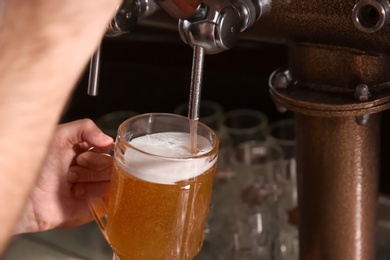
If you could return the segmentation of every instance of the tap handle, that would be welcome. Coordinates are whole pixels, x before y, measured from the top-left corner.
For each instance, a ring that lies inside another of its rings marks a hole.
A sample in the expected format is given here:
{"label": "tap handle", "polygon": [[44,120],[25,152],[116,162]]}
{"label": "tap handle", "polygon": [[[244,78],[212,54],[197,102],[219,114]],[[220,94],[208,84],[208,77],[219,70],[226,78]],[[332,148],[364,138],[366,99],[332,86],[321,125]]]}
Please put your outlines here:
{"label": "tap handle", "polygon": [[[158,8],[156,4],[153,0],[140,0],[128,1],[124,0],[121,5],[117,6],[116,14],[108,26],[105,36],[109,37],[122,35],[130,32],[136,25],[140,17],[145,17],[151,14]],[[100,45],[90,60],[88,89],[87,93],[92,96],[97,96],[98,92],[98,85],[100,70],[100,61],[101,45]]]}
{"label": "tap handle", "polygon": [[96,51],[93,55],[90,61],[89,74],[88,89],[87,91],[88,95],[95,96],[99,95],[98,94],[98,85],[100,70],[100,59],[101,45],[99,45],[97,50]]}
{"label": "tap handle", "polygon": [[135,26],[138,20],[139,14],[139,6],[135,3],[138,1],[123,1],[122,4],[117,7],[117,10],[115,15],[108,27],[106,34],[106,36],[116,36],[124,34],[130,32]]}
{"label": "tap handle", "polygon": [[140,0],[128,1],[124,0],[122,4],[117,7],[116,14],[109,25],[105,36],[116,36],[128,33],[135,27],[137,23],[140,18],[146,17],[155,12],[158,7],[156,3],[152,0]]}
{"label": "tap handle", "polygon": [[[117,6],[116,14],[108,26],[105,36],[118,36],[130,32],[136,24],[138,20],[139,14],[139,7],[136,3],[136,1],[123,1],[123,3]],[[88,88],[87,93],[91,96],[97,96],[98,94],[100,70],[100,63],[101,43],[98,48],[91,58],[89,66],[89,75]]]}

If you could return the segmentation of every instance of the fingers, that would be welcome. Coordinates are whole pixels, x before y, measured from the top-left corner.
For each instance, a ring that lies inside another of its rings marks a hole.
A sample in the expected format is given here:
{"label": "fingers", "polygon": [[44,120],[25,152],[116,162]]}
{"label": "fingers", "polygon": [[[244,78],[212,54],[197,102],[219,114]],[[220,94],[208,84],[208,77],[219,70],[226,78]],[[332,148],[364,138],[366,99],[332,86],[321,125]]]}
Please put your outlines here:
{"label": "fingers", "polygon": [[112,138],[104,134],[92,120],[88,119],[82,119],[59,125],[58,127],[58,131],[61,135],[65,136],[64,138],[73,145],[82,143],[87,142],[90,146],[99,147],[107,147],[111,146],[113,142]]}
{"label": "fingers", "polygon": [[103,182],[83,183],[75,183],[72,189],[73,192],[76,197],[79,198],[87,199],[92,198],[107,198],[109,194],[110,186],[111,183],[109,181],[105,181]]}
{"label": "fingers", "polygon": [[69,171],[68,176],[68,181],[72,183],[82,183],[93,182],[110,181],[111,177],[111,167],[101,171],[97,171],[77,166],[73,166]]}
{"label": "fingers", "polygon": [[103,154],[99,154],[92,152],[86,152],[79,155],[76,160],[77,165],[69,167],[68,180],[70,182],[94,182],[109,181],[111,177],[112,159],[110,156]]}
{"label": "fingers", "polygon": [[112,157],[106,154],[93,152],[85,152],[76,157],[76,161],[77,165],[97,171],[101,171],[106,169],[112,166]]}
{"label": "fingers", "polygon": [[73,183],[72,187],[72,191],[74,195],[78,198],[85,198],[104,197],[108,196],[109,188],[110,184],[112,163],[113,161],[112,157],[106,154],[97,153],[92,151],[88,151],[80,154],[76,159],[76,165],[69,167],[68,180],[69,182]]}

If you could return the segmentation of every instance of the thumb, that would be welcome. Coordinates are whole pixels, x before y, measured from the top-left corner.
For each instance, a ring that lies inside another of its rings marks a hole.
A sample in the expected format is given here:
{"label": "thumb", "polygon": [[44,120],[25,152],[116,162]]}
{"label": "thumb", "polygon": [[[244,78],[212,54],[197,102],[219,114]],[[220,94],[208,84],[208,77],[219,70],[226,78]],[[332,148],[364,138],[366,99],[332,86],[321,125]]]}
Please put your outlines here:
{"label": "thumb", "polygon": [[73,144],[77,144],[85,142],[91,146],[98,147],[107,147],[113,144],[113,139],[109,136],[103,133],[99,127],[90,119],[81,119],[62,125],[66,130],[69,142]]}

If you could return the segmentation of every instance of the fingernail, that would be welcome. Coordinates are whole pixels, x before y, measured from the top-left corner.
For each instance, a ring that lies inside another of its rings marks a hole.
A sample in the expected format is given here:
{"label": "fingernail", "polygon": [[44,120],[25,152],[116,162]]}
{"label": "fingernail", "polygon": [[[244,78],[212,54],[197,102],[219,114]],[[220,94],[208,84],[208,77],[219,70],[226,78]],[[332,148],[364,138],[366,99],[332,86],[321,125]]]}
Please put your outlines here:
{"label": "fingernail", "polygon": [[85,195],[86,193],[86,189],[82,186],[76,186],[74,192],[76,197],[81,197]]}
{"label": "fingernail", "polygon": [[78,175],[77,173],[73,171],[69,171],[68,176],[68,181],[73,182],[77,180],[78,179]]}
{"label": "fingernail", "polygon": [[113,138],[103,133],[102,134],[101,132],[100,137],[103,142],[112,142],[113,140]]}

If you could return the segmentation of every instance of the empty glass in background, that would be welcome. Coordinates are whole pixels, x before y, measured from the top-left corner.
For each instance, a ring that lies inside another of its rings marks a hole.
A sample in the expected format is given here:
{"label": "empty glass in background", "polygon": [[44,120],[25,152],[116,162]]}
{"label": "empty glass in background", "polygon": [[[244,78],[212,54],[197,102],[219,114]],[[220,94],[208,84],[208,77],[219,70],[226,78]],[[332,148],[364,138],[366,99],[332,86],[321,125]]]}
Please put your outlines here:
{"label": "empty glass in background", "polygon": [[[200,101],[199,112],[199,121],[203,123],[214,130],[214,131],[219,130],[222,123],[222,119],[224,111],[222,105],[221,105],[217,102],[209,100],[202,100]],[[179,115],[188,116],[188,112],[189,104],[190,103],[186,102],[179,105],[174,109],[174,113]]]}
{"label": "empty glass in background", "polygon": [[268,117],[262,112],[257,110],[251,109],[237,109],[224,113],[222,127],[226,132],[231,139],[234,147],[243,142],[248,141],[258,140],[262,141],[266,139],[268,122]]}
{"label": "empty glass in background", "polygon": [[234,213],[235,217],[234,234],[235,259],[260,259],[269,260],[273,259],[274,250],[273,249],[278,235],[277,189],[274,173],[275,168],[274,164],[280,161],[283,155],[281,149],[277,146],[272,145],[267,139],[263,141],[247,141],[238,145],[232,161],[234,172],[234,177],[232,178],[235,210]]}
{"label": "empty glass in background", "polygon": [[[284,154],[283,159],[277,166],[276,177],[278,182],[279,194],[279,207],[288,213],[296,209],[297,205],[297,179],[296,166],[295,151],[296,147],[295,132],[295,119],[283,119],[271,123],[268,128],[268,134],[270,141],[282,149]],[[297,224],[295,218],[290,220],[293,224]]]}
{"label": "empty glass in background", "polygon": [[[199,110],[199,121],[213,129],[216,133],[220,141],[218,163],[214,179],[213,189],[210,208],[205,233],[205,240],[201,251],[196,258],[198,260],[214,260],[218,259],[218,253],[220,250],[220,241],[224,238],[224,233],[220,228],[224,229],[227,227],[220,226],[218,223],[225,218],[228,213],[225,209],[224,203],[229,203],[223,195],[223,191],[224,187],[231,175],[230,165],[228,161],[231,148],[231,141],[222,127],[222,123],[224,111],[223,106],[216,101],[208,100],[201,100]],[[186,102],[181,104],[174,109],[174,113],[179,115],[188,116],[188,102]]]}
{"label": "empty glass in background", "polygon": [[229,210],[231,211],[228,225],[232,227],[229,234],[232,241],[232,246],[230,253],[233,256],[225,259],[260,259],[264,260],[273,259],[273,247],[277,232],[276,225],[277,208],[276,205],[276,187],[273,173],[275,161],[281,160],[282,156],[282,152],[280,148],[269,141],[267,135],[268,117],[260,111],[252,109],[235,109],[224,114],[223,127],[232,140],[233,148],[229,158],[230,163],[233,170],[233,175],[229,182],[229,189],[226,194],[225,198],[231,201]]}
{"label": "empty glass in background", "polygon": [[268,134],[270,141],[282,148],[284,156],[280,163],[275,165],[275,175],[278,191],[278,202],[279,228],[275,256],[275,260],[298,260],[299,256],[298,221],[298,213],[297,208],[298,204],[297,199],[298,194],[297,189],[297,178],[295,152],[296,145],[295,132],[295,120],[292,118],[275,121],[271,123],[268,128]]}
{"label": "empty glass in background", "polygon": [[[215,184],[223,183],[229,178],[230,172],[229,165],[226,160],[227,156],[224,155],[231,149],[232,143],[224,128],[222,128],[222,124],[224,113],[224,109],[222,105],[215,101],[209,100],[201,100],[199,108],[199,121],[203,123],[208,126],[215,131],[218,136],[220,141],[219,154],[218,168],[215,177]],[[174,109],[174,113],[179,115],[188,116],[188,102],[186,102],[181,104]]]}
{"label": "empty glass in background", "polygon": [[115,139],[118,129],[119,125],[127,119],[139,114],[138,112],[130,110],[119,110],[117,111],[113,111],[105,114],[99,117],[95,120],[95,122],[100,129],[106,134]]}

